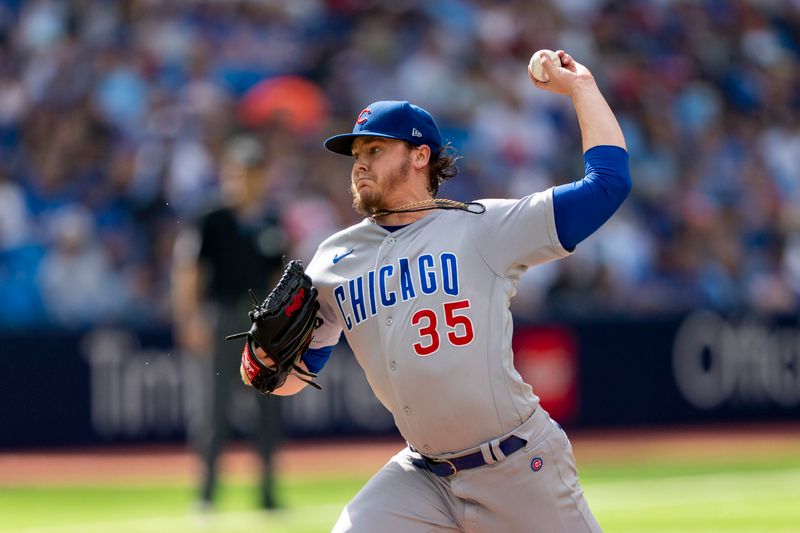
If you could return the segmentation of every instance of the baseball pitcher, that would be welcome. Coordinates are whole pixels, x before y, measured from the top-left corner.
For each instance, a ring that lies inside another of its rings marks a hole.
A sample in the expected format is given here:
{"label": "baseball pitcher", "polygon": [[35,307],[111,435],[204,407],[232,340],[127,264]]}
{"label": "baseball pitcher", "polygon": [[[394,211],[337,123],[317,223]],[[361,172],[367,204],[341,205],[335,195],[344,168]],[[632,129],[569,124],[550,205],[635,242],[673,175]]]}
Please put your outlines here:
{"label": "baseball pitcher", "polygon": [[329,151],[352,157],[351,187],[355,208],[365,219],[323,241],[305,273],[299,263],[291,263],[276,290],[250,313],[251,326],[242,357],[243,380],[267,394],[290,395],[313,383],[343,332],[377,397],[390,412],[408,445],[386,464],[343,510],[333,530],[337,532],[568,532],[601,531],[582,493],[569,440],[513,366],[510,302],[520,277],[531,267],[569,255],[581,241],[600,227],[620,206],[632,186],[622,131],[588,69],[560,49],[554,57],[540,60],[547,82],[529,76],[535,87],[570,97],[581,129],[586,173],[583,179],[517,199],[487,199],[465,204],[436,197],[440,183],[456,174],[455,160],[429,112],[404,101],[373,102],[357,115],[353,131],[324,141]]}

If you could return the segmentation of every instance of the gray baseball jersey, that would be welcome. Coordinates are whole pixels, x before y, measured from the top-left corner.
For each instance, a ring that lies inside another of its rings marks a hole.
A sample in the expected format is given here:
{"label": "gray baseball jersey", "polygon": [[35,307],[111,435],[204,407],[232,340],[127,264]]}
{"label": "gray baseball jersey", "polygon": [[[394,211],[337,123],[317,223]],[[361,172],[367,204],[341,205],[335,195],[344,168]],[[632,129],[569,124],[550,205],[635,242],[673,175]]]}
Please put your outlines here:
{"label": "gray baseball jersey", "polygon": [[511,346],[512,324],[509,301],[516,291],[516,283],[527,268],[569,255],[557,238],[553,209],[552,189],[517,200],[479,200],[487,209],[480,215],[457,210],[438,210],[392,233],[367,219],[336,234],[322,243],[307,269],[318,291],[324,325],[316,331],[312,348],[335,345],[343,331],[376,396],[391,413],[403,437],[416,449],[429,456],[441,456],[473,448],[512,431],[528,419],[539,404],[537,396],[514,369]]}

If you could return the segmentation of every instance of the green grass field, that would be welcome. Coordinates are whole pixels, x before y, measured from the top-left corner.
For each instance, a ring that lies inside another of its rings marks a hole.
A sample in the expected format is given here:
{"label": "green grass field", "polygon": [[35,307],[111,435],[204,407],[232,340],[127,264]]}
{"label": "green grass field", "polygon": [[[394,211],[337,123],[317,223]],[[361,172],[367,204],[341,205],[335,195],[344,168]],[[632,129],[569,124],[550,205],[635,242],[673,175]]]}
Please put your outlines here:
{"label": "green grass field", "polygon": [[[0,487],[0,532],[81,533],[197,532],[246,533],[259,532],[304,533],[329,531],[343,506],[365,482],[366,478],[327,477],[320,479],[303,478],[281,479],[280,487],[283,509],[272,513],[259,512],[254,505],[256,490],[249,483],[225,480],[217,512],[202,514],[193,510],[194,490],[188,481],[157,485],[138,482],[135,486],[82,484],[75,487]],[[581,480],[591,507],[604,529],[609,532],[800,532],[800,455],[785,455],[778,457],[742,457],[740,461],[672,461],[655,464],[639,460],[634,464],[589,464],[581,467]]]}

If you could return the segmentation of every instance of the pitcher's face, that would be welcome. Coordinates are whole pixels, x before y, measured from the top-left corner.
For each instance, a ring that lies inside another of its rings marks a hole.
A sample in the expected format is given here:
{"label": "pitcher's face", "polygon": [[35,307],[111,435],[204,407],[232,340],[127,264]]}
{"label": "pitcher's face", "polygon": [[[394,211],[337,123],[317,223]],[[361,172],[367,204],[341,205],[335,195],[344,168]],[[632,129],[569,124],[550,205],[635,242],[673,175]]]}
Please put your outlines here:
{"label": "pitcher's face", "polygon": [[353,141],[352,150],[354,160],[351,176],[351,190],[354,208],[359,214],[367,216],[379,210],[395,207],[403,203],[403,186],[407,183],[411,168],[411,150],[405,142],[389,138],[363,136]]}

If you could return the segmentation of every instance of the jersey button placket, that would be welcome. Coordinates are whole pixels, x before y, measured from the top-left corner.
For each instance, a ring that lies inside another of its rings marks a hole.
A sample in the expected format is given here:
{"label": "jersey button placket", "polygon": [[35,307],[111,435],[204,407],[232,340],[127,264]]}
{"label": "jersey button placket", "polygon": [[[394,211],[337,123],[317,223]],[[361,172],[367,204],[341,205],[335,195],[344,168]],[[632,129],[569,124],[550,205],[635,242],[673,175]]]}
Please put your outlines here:
{"label": "jersey button placket", "polygon": [[[397,390],[396,381],[402,379],[401,375],[402,371],[396,358],[385,359],[388,377],[388,384],[393,390],[396,403],[405,417],[408,417],[408,425],[406,430],[415,435],[418,430],[412,422],[412,408],[405,404],[406,398]],[[392,339],[400,330],[393,327],[394,321],[393,316],[382,316],[384,327],[378,329],[379,341],[384,345],[385,353],[389,354],[395,352]],[[392,257],[398,255],[393,246],[398,243],[396,237],[390,235],[384,238],[379,253],[379,262],[384,265],[392,265]],[[397,280],[397,265],[395,265],[394,271],[387,281],[388,291],[398,291]],[[392,308],[382,308],[382,312],[392,313]],[[395,296],[399,298],[399,291]]]}

